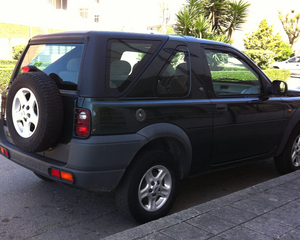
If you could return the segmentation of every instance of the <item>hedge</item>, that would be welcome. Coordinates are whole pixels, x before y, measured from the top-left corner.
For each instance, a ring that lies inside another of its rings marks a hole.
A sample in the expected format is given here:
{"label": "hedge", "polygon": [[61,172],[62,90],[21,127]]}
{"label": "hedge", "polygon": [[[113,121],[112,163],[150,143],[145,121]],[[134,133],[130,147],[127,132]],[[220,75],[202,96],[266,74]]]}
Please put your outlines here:
{"label": "hedge", "polygon": [[[237,68],[233,69],[225,69],[230,71],[211,71],[212,77],[215,80],[220,79],[226,79],[226,81],[230,81],[231,78],[232,80],[233,81],[238,80],[242,80],[247,81],[254,80],[257,78],[256,77],[252,72],[248,71],[237,71],[238,69]],[[290,77],[290,70],[288,69],[270,69],[266,70],[263,70],[268,77],[273,81],[274,80],[278,80],[287,81]]]}
{"label": "hedge", "polygon": [[0,68],[0,93],[1,93],[5,90],[8,85],[9,81],[13,71],[13,69],[7,69],[5,70]]}
{"label": "hedge", "polygon": [[290,77],[290,70],[288,69],[266,69],[268,70],[263,70],[268,77],[273,81],[274,80],[278,80],[287,81]]}
{"label": "hedge", "polygon": [[14,66],[17,62],[17,60],[1,60],[0,58],[0,65],[2,68],[2,65],[13,65]]}
{"label": "hedge", "polygon": [[211,71],[212,78],[215,80],[219,79],[222,80],[226,79],[226,81],[230,81],[230,80],[234,81],[239,80],[249,81],[257,79],[256,78],[256,77],[252,72],[248,71]]}

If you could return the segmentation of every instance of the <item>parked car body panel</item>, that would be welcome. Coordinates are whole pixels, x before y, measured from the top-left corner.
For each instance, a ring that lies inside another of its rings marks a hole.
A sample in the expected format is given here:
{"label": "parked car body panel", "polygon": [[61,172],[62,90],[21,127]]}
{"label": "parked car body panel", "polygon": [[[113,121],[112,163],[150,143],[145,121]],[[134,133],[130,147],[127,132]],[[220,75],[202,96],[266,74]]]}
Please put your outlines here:
{"label": "parked car body panel", "polygon": [[285,61],[273,63],[273,68],[286,69],[290,69],[291,73],[292,74],[299,75],[300,73],[300,56],[295,56]]}
{"label": "parked car body panel", "polygon": [[[13,143],[6,128],[6,120],[3,115],[0,121],[3,127],[0,131],[1,144],[11,152],[10,159],[42,175],[49,177],[49,166],[73,171],[76,180],[72,185],[93,190],[111,190],[115,188],[138,152],[145,148],[155,145],[177,155],[177,160],[181,167],[181,178],[191,173],[197,173],[211,170],[216,166],[251,159],[273,156],[278,149],[285,145],[288,136],[287,129],[289,122],[298,122],[299,116],[292,111],[287,113],[289,106],[298,106],[299,98],[294,95],[286,95],[284,101],[270,90],[272,86],[270,81],[252,61],[231,46],[221,43],[180,36],[152,35],[102,32],[83,32],[79,33],[64,33],[34,37],[28,45],[66,43],[70,42],[84,44],[83,53],[79,69],[77,90],[61,89],[64,105],[64,131],[60,136],[60,145],[37,154],[21,152]],[[132,80],[123,90],[118,92],[110,91],[107,82],[107,64],[110,63],[107,52],[111,40],[123,39],[125,43],[135,40],[157,43],[150,56]],[[224,75],[223,67],[213,69],[209,64],[209,55],[219,54],[232,57],[231,65],[252,74],[255,78],[250,81],[242,82],[233,80],[229,82],[219,77]],[[75,139],[72,134],[74,130],[73,122],[74,108],[82,108],[90,110],[92,118],[91,136],[87,139]],[[169,66],[178,66],[177,57],[181,57],[181,63],[185,64],[185,77],[183,90],[171,92],[169,88],[161,90],[170,77],[181,78],[174,72],[168,72]],[[12,81],[17,75],[26,50],[16,68]],[[90,185],[91,181],[99,173],[99,179],[107,178],[107,181],[97,181]],[[257,88],[257,92],[242,92],[253,87]],[[224,89],[233,91],[225,94]],[[110,173],[113,177],[106,178]]]}

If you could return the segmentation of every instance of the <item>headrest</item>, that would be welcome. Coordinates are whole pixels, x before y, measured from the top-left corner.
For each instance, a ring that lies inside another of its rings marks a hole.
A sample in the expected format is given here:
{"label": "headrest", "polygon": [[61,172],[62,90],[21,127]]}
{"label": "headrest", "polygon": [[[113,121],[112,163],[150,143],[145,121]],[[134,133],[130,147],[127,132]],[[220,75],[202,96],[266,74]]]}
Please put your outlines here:
{"label": "headrest", "polygon": [[129,74],[131,70],[131,66],[127,61],[121,60],[116,60],[111,63],[110,72],[111,75],[127,75]]}
{"label": "headrest", "polygon": [[67,64],[67,70],[70,71],[75,72],[79,72],[80,64],[80,59],[78,58],[72,58],[74,59],[70,59]]}

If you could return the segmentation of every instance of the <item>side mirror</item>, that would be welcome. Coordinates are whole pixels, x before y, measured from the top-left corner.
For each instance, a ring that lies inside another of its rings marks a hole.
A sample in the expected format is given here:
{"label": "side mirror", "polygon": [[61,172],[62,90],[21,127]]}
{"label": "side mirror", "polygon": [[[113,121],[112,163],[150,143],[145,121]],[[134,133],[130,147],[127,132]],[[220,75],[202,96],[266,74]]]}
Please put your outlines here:
{"label": "side mirror", "polygon": [[288,86],[286,82],[278,80],[274,80],[271,85],[272,87],[272,93],[275,95],[282,95],[286,94],[288,90]]}

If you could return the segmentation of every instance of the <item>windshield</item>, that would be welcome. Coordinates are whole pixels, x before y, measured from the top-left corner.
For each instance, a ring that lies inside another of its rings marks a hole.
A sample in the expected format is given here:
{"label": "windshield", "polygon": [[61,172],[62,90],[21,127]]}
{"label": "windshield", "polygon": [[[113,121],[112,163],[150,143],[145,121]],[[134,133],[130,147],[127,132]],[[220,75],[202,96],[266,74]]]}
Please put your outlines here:
{"label": "windshield", "polygon": [[83,44],[44,44],[42,45],[31,45],[26,54],[21,64],[21,68],[29,65],[37,67],[40,70],[44,72],[56,81],[60,88],[65,89],[77,90],[77,86],[79,73],[81,57],[83,48]]}

